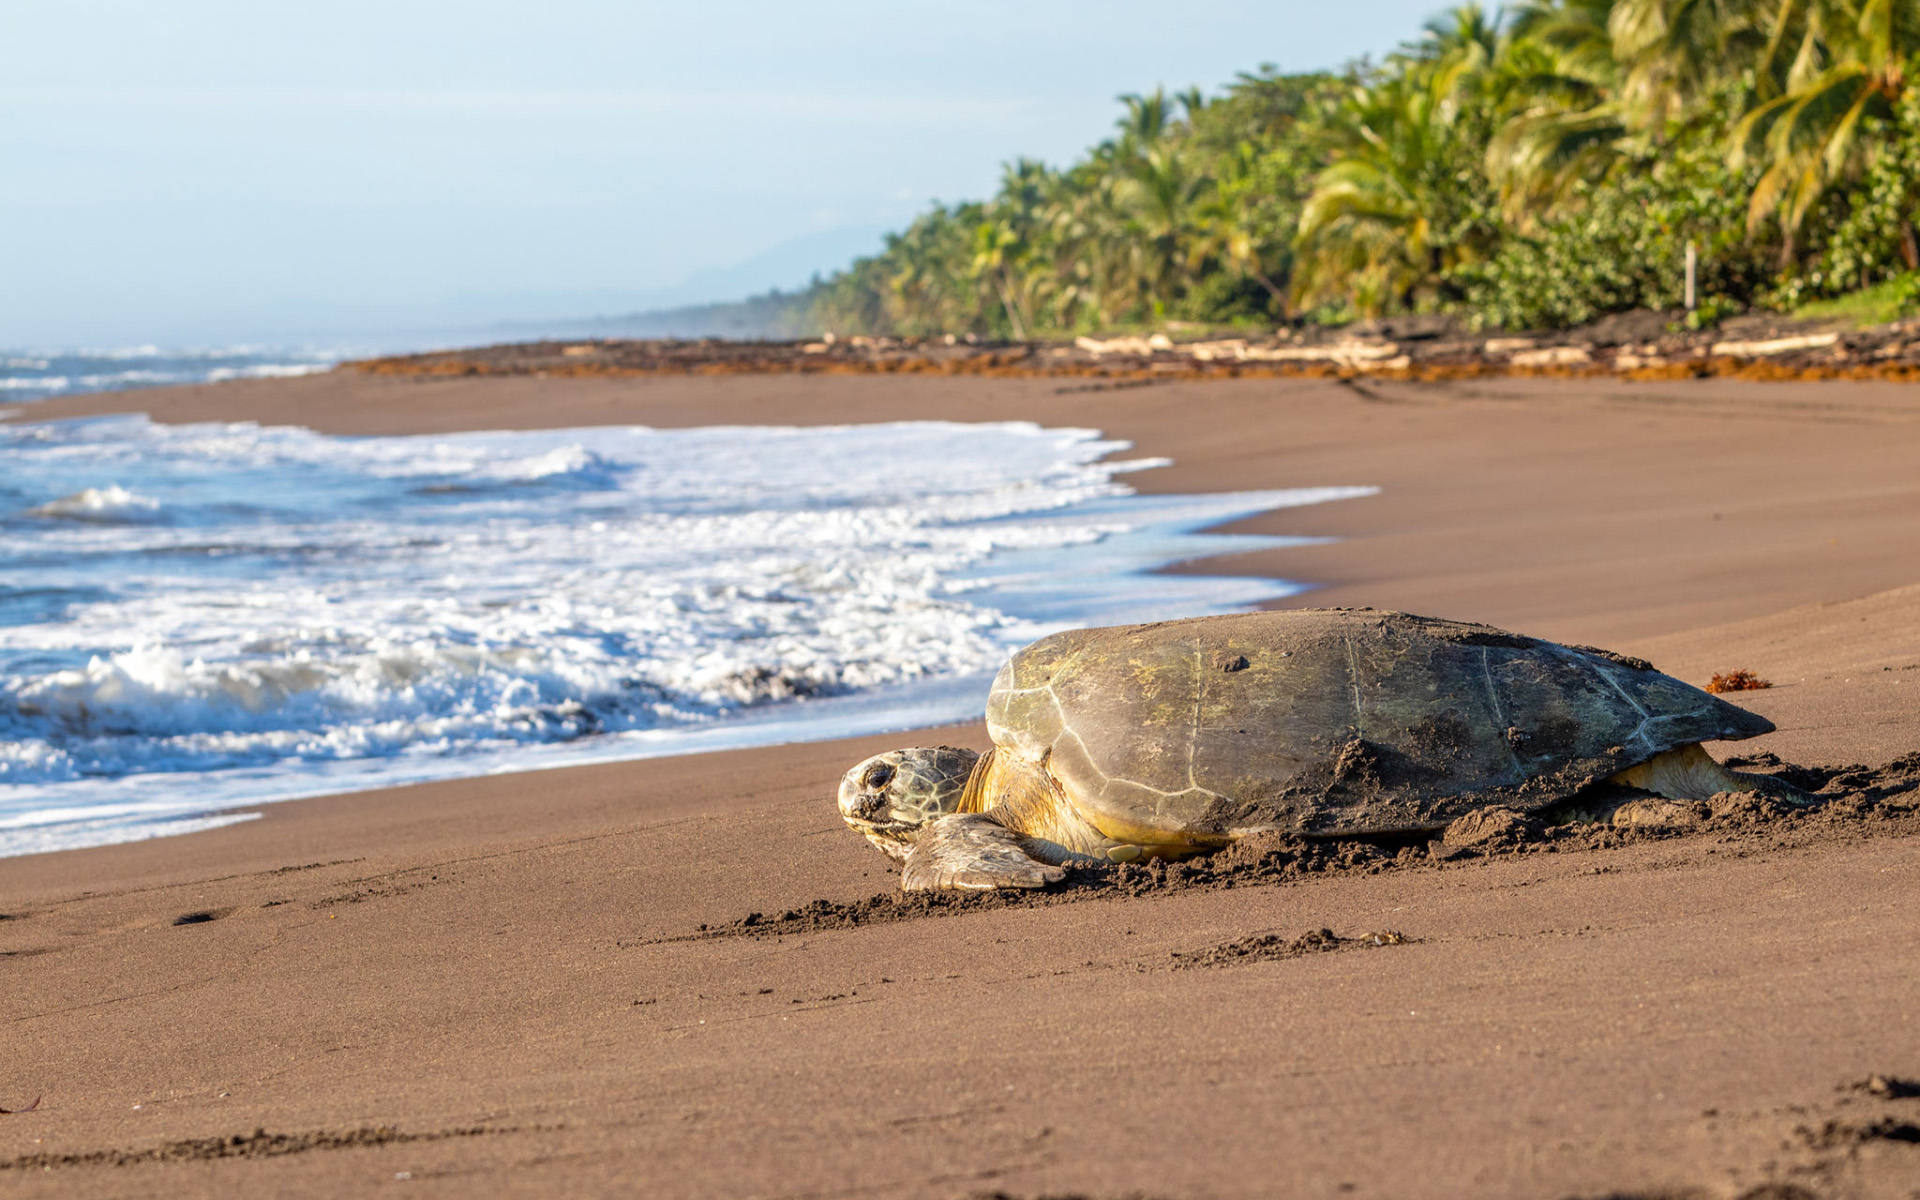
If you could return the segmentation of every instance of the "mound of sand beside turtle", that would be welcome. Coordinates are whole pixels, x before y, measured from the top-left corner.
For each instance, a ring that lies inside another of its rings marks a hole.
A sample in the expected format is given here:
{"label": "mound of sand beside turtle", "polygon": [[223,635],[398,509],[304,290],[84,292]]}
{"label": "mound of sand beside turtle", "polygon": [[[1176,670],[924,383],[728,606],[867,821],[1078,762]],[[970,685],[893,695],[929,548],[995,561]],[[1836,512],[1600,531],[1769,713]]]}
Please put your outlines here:
{"label": "mound of sand beside turtle", "polygon": [[[35,408],[36,418],[139,409],[163,420],[250,419],[353,434],[580,425],[1015,419],[1099,428],[1175,465],[1128,478],[1157,491],[1375,483],[1379,496],[1254,518],[1244,529],[1340,539],[1204,564],[1322,584],[1288,603],[1399,608],[1634,654],[1693,684],[1743,669],[1773,685],[1728,696],[1777,724],[1775,734],[1713,750],[1827,798],[1806,811],[1754,799],[1688,806],[1664,819],[1567,827],[1510,819],[1431,844],[1251,842],[1203,863],[1115,866],[1038,895],[902,896],[888,861],[845,828],[831,801],[842,771],[900,735],[435,784],[267,806],[259,820],[186,837],[5,861],[0,871],[0,953],[10,988],[0,1087],[0,1121],[0,1186],[22,1195],[360,1194],[379,1188],[536,1194],[1038,1196],[1907,1196],[1920,1172],[1920,840],[1920,518],[1920,395],[1892,383],[1481,379],[1178,379],[1120,390],[1049,376],[767,372],[381,374],[348,371],[61,401]],[[923,736],[983,750],[985,730],[972,724]]]}

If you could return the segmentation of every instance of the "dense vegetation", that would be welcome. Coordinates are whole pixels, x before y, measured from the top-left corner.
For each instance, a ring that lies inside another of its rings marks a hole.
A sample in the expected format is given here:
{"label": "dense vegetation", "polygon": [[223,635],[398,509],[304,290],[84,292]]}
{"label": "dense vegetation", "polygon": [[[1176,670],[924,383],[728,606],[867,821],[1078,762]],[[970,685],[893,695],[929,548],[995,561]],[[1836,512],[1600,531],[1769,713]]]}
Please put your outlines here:
{"label": "dense vegetation", "polygon": [[1533,0],[1493,17],[1472,3],[1436,20],[1388,60],[1332,74],[1284,75],[1269,67],[1241,76],[1220,94],[1128,95],[1116,134],[1064,169],[1022,159],[1008,166],[993,199],[931,208],[877,254],[817,283],[803,298],[811,326],[845,332],[1015,337],[1183,321],[1215,325],[1452,311],[1474,327],[1560,327],[1624,309],[1678,305],[1686,243],[1699,248],[1702,320],[1754,307],[1788,307],[1868,287],[1890,288],[1900,305],[1920,296],[1914,213],[1920,201],[1920,96],[1909,86],[1920,50],[1920,0]]}

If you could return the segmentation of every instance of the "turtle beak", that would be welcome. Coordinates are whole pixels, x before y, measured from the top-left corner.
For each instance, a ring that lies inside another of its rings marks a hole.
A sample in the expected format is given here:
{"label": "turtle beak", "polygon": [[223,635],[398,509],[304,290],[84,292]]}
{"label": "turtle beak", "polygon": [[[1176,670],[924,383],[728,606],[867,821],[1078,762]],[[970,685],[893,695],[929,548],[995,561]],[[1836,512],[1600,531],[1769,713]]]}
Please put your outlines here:
{"label": "turtle beak", "polygon": [[863,832],[900,827],[900,822],[892,811],[891,784],[895,774],[895,766],[884,756],[877,756],[848,772],[842,781],[837,799],[838,809],[848,824]]}
{"label": "turtle beak", "polygon": [[882,815],[890,815],[890,798],[883,792],[879,793],[869,792],[853,798],[850,804],[843,809],[850,820],[856,820],[869,825],[878,823]]}
{"label": "turtle beak", "polygon": [[852,805],[842,805],[842,814],[847,823],[863,833],[897,834],[917,826],[918,822],[904,819],[891,808],[890,798],[882,794],[855,799]]}

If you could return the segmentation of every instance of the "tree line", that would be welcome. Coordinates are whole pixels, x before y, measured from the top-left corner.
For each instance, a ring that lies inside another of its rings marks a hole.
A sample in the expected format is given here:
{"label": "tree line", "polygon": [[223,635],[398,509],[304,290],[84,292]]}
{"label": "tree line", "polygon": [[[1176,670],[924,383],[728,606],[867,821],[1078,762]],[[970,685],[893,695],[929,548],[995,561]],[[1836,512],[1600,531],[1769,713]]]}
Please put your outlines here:
{"label": "tree line", "polygon": [[1920,198],[1920,97],[1909,85],[1920,48],[1920,0],[1530,0],[1494,15],[1471,3],[1438,18],[1386,60],[1327,73],[1283,74],[1271,65],[1239,76],[1221,91],[1126,95],[1115,133],[1063,168],[1023,158],[1008,165],[992,199],[932,206],[874,255],[814,284],[796,299],[810,326],[847,333],[1021,337],[1184,321],[1212,325],[1347,320],[1412,312],[1454,312],[1473,327],[1544,328],[1584,323],[1608,312],[1679,305],[1686,244],[1699,250],[1700,322],[1751,308],[1782,308],[1895,280],[1920,281],[1914,214]]}

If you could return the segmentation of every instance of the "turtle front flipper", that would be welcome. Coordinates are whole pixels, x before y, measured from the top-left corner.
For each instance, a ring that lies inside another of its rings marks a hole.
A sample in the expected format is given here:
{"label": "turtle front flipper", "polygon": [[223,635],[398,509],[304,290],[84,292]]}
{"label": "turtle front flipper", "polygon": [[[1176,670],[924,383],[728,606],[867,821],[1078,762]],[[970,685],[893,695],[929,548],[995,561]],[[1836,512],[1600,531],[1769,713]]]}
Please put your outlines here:
{"label": "turtle front flipper", "polygon": [[983,814],[965,813],[940,816],[922,828],[903,864],[902,885],[905,890],[986,890],[1000,888],[1036,889],[1063,879],[1066,872],[1035,857],[1031,840]]}

